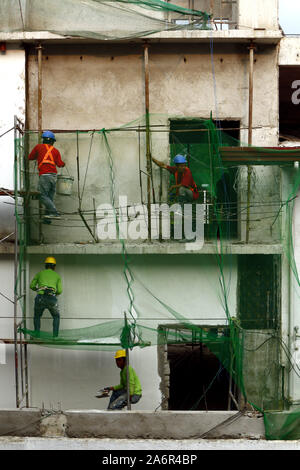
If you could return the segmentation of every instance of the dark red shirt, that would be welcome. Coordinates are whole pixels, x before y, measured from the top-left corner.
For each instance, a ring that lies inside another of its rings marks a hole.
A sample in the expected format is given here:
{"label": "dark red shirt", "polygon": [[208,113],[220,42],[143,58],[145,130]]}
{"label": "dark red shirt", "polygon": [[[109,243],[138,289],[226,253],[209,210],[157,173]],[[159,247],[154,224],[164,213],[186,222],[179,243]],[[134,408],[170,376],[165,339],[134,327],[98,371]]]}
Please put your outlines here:
{"label": "dark red shirt", "polygon": [[[61,158],[60,152],[56,148],[52,147],[51,152],[53,159],[54,163],[46,162],[41,164],[43,160],[47,153],[48,149],[51,145],[41,144],[37,144],[32,150],[29,156],[29,160],[36,160],[37,158],[39,169],[39,175],[50,173],[57,173],[56,166],[60,167],[64,167],[65,165]],[[46,159],[51,161],[51,155]]]}
{"label": "dark red shirt", "polygon": [[199,193],[197,189],[197,187],[192,175],[191,170],[187,167],[186,166],[183,172],[184,173],[178,173],[178,168],[175,166],[167,166],[167,170],[171,173],[174,174],[176,180],[176,184],[180,184],[185,187],[192,190],[193,192],[193,199],[195,200],[199,198]]}

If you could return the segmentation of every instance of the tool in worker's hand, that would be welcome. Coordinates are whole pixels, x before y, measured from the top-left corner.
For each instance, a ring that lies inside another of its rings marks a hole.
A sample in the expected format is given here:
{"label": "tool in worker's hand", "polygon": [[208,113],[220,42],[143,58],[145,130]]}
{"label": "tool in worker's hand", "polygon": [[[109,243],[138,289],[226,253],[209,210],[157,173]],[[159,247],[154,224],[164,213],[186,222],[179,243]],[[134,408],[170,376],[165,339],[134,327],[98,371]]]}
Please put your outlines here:
{"label": "tool in worker's hand", "polygon": [[42,291],[45,293],[43,294],[50,295],[55,295],[56,291],[55,289],[51,287],[41,286],[40,288],[36,289],[37,292]]}
{"label": "tool in worker's hand", "polygon": [[103,388],[105,389],[100,389],[95,396],[97,398],[102,398],[109,397],[109,395],[110,389],[108,388]]}

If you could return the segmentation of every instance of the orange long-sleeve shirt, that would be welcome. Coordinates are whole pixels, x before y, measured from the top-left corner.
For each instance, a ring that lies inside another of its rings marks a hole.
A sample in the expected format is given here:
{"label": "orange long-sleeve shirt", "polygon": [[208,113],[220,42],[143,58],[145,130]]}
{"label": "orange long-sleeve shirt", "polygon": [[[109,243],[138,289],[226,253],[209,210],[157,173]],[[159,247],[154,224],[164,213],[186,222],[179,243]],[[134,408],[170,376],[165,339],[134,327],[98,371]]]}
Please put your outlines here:
{"label": "orange long-sleeve shirt", "polygon": [[39,168],[39,175],[50,173],[57,173],[56,167],[64,167],[65,165],[61,158],[60,152],[54,147],[51,148],[51,153],[53,157],[54,163],[46,163],[41,164],[46,154],[48,149],[51,146],[44,144],[37,144],[32,150],[29,156],[29,160],[37,160]]}

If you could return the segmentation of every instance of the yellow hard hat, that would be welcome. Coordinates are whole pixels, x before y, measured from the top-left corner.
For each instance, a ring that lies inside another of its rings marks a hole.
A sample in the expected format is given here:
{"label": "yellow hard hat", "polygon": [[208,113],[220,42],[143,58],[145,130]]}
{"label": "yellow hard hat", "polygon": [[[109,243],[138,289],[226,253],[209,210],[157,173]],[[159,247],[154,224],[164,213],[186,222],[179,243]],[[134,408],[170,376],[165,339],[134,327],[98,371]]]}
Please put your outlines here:
{"label": "yellow hard hat", "polygon": [[45,260],[45,264],[52,264],[56,265],[56,259],[53,257],[47,257]]}
{"label": "yellow hard hat", "polygon": [[117,359],[122,357],[126,357],[126,350],[120,350],[116,352],[114,358]]}

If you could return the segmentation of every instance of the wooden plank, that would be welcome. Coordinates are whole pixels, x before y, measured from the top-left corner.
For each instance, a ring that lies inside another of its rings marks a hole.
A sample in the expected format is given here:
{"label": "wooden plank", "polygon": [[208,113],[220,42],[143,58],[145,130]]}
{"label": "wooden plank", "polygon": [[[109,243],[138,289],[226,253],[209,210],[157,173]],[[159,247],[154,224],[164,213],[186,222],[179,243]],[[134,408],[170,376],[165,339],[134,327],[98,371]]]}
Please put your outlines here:
{"label": "wooden plank", "polygon": [[291,163],[296,161],[300,161],[300,147],[293,147],[288,149],[284,149],[280,147],[267,147],[263,148],[245,147],[222,147],[219,149],[221,158],[223,162],[248,163],[252,162],[257,164],[272,163],[284,164],[285,163]]}

